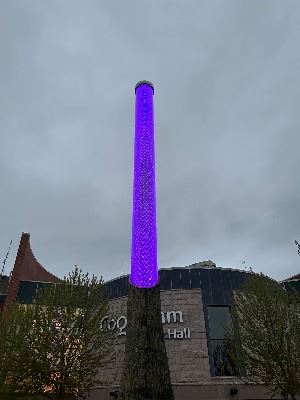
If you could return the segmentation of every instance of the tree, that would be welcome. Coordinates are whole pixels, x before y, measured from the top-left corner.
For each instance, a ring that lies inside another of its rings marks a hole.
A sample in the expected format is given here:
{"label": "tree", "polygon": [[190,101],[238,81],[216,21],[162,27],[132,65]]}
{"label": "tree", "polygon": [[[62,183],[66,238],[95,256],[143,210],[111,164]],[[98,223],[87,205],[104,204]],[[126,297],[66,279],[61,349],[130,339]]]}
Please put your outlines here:
{"label": "tree", "polygon": [[[20,356],[20,351],[24,343],[25,333],[26,329],[30,322],[26,316],[23,309],[15,305],[1,313],[0,318],[0,399],[8,399],[11,395],[17,391],[17,387],[15,384],[15,378],[19,368]],[[23,328],[19,329],[21,325]]]}
{"label": "tree", "polygon": [[233,303],[232,312],[233,318],[234,336],[227,332],[227,338],[235,338],[231,351],[231,355],[235,360],[240,377],[249,383],[263,384],[267,386],[272,396],[281,392],[285,399],[291,398],[295,399],[296,394],[300,392],[300,294],[287,292],[282,286],[275,281],[263,275],[252,274],[244,288],[236,291],[233,296]]}
{"label": "tree", "polygon": [[238,370],[236,360],[236,352],[235,337],[233,328],[232,324],[228,324],[230,325],[224,326],[224,339],[223,343],[217,346],[213,353],[214,365],[218,372],[220,376],[238,376]]}
{"label": "tree", "polygon": [[49,285],[38,292],[35,302],[31,305],[20,305],[16,308],[18,313],[22,310],[23,319],[20,320],[18,332],[22,332],[22,343],[18,342],[18,346],[12,350],[19,360],[19,366],[13,369],[9,381],[15,392],[24,393],[41,394],[46,397],[52,394],[59,399],[65,398],[67,394],[79,395],[89,391],[99,381],[96,371],[108,361],[113,349],[115,333],[100,331],[100,322],[107,313],[108,305],[101,279],[99,280],[94,276],[85,275],[77,267],[60,284]]}

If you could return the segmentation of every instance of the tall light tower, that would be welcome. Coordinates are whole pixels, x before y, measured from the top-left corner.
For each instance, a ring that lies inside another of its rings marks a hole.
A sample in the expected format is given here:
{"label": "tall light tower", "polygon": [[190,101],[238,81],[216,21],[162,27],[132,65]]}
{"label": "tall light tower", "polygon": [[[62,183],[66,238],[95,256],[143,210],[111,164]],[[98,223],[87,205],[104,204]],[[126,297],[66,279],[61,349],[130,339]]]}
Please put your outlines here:
{"label": "tall light tower", "polygon": [[147,81],[140,81],[135,88],[136,99],[135,116],[134,178],[133,196],[131,267],[130,281],[128,290],[126,339],[125,354],[122,377],[121,400],[173,400],[173,395],[161,317],[160,291],[158,279],[157,252],[156,203],[155,180],[154,116],[153,105],[154,85]]}
{"label": "tall light tower", "polygon": [[153,109],[153,101],[154,87],[150,82],[142,81],[137,84],[135,89],[136,97],[135,120],[134,173],[133,202],[132,235],[131,264],[131,271],[130,280],[131,284],[137,287],[144,288],[152,287],[158,284],[157,251],[156,207],[155,174],[154,122]]}

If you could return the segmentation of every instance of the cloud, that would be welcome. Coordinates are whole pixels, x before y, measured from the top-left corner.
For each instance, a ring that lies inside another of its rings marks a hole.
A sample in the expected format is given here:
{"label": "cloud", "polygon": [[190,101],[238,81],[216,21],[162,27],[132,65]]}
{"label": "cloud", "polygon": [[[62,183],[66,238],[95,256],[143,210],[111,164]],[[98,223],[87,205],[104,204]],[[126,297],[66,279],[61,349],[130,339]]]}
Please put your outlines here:
{"label": "cloud", "polygon": [[1,2],[0,41],[1,58],[0,75],[0,146],[1,215],[0,252],[4,258],[10,239],[15,240],[5,272],[12,268],[21,231],[30,231],[33,250],[41,263],[55,274],[64,276],[75,264],[108,280],[130,270],[133,141],[134,123],[134,84],[141,79],[150,79],[155,85],[156,160],[159,255],[160,267],[184,265],[210,258],[220,266],[241,267],[243,262],[280,280],[299,271],[299,260],[293,240],[300,240],[299,181],[299,128],[298,107],[300,96],[299,74],[300,60],[298,47],[300,6],[294,1],[215,2],[200,3],[196,1],[129,1],[125,3],[89,1],[29,1],[25,3]]}

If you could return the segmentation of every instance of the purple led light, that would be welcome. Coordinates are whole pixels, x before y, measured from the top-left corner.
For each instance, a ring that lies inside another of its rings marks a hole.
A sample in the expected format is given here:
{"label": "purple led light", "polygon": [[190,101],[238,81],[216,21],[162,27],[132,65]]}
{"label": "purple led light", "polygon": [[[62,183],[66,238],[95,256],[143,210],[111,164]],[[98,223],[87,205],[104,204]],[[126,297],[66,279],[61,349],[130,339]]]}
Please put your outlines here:
{"label": "purple led light", "polygon": [[132,232],[131,267],[130,283],[136,287],[147,288],[155,286],[158,282],[157,251],[156,208],[155,181],[155,162],[154,139],[153,97],[154,91],[152,84],[143,81],[136,85],[135,132],[134,170],[133,205]]}

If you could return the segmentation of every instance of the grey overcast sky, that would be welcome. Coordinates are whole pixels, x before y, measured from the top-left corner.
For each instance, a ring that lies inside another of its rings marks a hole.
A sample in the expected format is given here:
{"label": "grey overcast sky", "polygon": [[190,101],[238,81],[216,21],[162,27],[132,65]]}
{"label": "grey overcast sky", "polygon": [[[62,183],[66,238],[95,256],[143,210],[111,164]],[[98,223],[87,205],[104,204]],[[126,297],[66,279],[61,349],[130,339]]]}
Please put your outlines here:
{"label": "grey overcast sky", "polygon": [[176,267],[210,259],[219,266],[244,269],[245,265],[280,280],[300,272],[300,260],[294,240],[300,241],[300,0],[274,0],[151,0],[104,1],[96,0],[0,0],[0,256],[3,261],[11,238],[14,242],[5,269],[7,275],[12,268],[22,230],[30,233],[32,249],[37,258],[48,270],[61,277],[77,264],[84,270],[110,279],[130,271],[131,222],[134,121],[134,87],[137,81],[147,79],[155,84],[155,108],[159,267]]}

